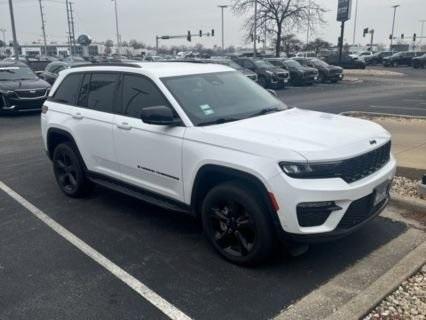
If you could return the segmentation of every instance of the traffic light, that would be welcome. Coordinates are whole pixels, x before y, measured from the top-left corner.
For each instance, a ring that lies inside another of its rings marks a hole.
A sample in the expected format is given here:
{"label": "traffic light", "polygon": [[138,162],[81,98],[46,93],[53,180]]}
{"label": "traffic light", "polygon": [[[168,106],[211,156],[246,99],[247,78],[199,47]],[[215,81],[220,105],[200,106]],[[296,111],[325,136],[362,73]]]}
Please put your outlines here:
{"label": "traffic light", "polygon": [[211,31],[211,36],[214,37],[215,35],[215,31],[213,28]]}
{"label": "traffic light", "polygon": [[201,36],[203,35],[202,30],[199,30],[199,37],[203,37]]}
{"label": "traffic light", "polygon": [[369,28],[364,28],[363,31],[363,36],[364,38],[369,31]]}
{"label": "traffic light", "polygon": [[191,32],[189,30],[187,33],[187,41],[189,42],[193,41],[192,40]]}
{"label": "traffic light", "polygon": [[401,39],[404,39],[404,34],[401,34]]}
{"label": "traffic light", "polygon": [[414,33],[413,36],[413,42],[415,42],[417,37],[416,33]]}

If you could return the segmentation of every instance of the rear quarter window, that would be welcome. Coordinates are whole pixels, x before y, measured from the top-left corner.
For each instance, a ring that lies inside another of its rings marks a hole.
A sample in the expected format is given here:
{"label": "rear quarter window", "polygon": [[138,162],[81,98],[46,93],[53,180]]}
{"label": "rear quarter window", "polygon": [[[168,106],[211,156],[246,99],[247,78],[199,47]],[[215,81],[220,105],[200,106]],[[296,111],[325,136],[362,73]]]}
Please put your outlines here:
{"label": "rear quarter window", "polygon": [[83,74],[80,73],[76,74],[71,74],[65,77],[65,78],[60,84],[53,96],[52,101],[65,104],[72,105],[76,105],[80,89],[81,83],[83,78]]}

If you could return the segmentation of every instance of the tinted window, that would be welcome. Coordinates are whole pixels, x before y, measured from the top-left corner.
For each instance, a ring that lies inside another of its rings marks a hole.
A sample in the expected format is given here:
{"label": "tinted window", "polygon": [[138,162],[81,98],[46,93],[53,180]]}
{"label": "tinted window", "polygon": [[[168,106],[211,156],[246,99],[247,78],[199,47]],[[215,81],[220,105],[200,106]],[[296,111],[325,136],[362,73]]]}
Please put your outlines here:
{"label": "tinted window", "polygon": [[117,86],[119,79],[119,75],[116,73],[93,73],[91,77],[89,88],[89,92],[87,102],[87,107],[91,109],[106,112],[113,112],[114,99],[116,96]]}
{"label": "tinted window", "polygon": [[142,109],[146,107],[164,105],[168,106],[168,101],[164,98],[159,90],[154,83],[145,78],[140,76],[130,75],[125,75],[123,85],[123,112],[127,115],[133,117],[140,118],[140,114]]}
{"label": "tinted window", "polygon": [[57,102],[66,104],[75,105],[77,100],[78,94],[80,87],[83,75],[81,74],[71,74],[66,77],[62,82],[56,91],[54,95],[53,100]]}

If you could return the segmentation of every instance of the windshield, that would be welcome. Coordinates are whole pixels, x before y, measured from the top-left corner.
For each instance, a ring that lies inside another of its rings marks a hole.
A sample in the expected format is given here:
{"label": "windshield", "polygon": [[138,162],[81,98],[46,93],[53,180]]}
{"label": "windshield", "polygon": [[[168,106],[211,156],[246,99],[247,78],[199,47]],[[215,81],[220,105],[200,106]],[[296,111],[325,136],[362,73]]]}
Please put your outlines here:
{"label": "windshield", "polygon": [[259,68],[268,68],[275,67],[272,64],[264,60],[254,60],[253,63]]}
{"label": "windshield", "polygon": [[266,113],[284,110],[287,108],[282,102],[274,97],[268,92],[251,80],[239,73],[230,71],[232,72],[227,72],[193,75],[165,78],[161,79],[179,103],[194,125],[198,126],[239,120]]}
{"label": "windshield", "polygon": [[295,68],[300,68],[302,67],[300,63],[294,60],[287,60],[283,62],[286,67]]}
{"label": "windshield", "polygon": [[329,65],[325,62],[319,59],[313,59],[311,60],[314,65],[317,66],[328,67]]}
{"label": "windshield", "polygon": [[4,81],[25,80],[34,80],[38,78],[36,76],[30,68],[26,67],[19,67],[15,66],[11,67],[1,67],[0,65],[0,81]]}

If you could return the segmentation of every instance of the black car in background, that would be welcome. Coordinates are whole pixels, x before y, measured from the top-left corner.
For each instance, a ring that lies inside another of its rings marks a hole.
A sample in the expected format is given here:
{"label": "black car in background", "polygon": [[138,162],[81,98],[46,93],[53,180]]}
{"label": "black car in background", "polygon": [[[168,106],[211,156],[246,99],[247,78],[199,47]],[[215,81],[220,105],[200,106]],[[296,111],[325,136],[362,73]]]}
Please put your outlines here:
{"label": "black car in background", "polygon": [[84,61],[58,61],[52,62],[46,66],[45,70],[37,75],[42,79],[46,81],[50,84],[53,85],[58,76],[60,71],[76,66],[86,64],[89,62]]}
{"label": "black car in background", "polygon": [[265,88],[281,89],[285,87],[289,81],[289,72],[266,61],[262,59],[256,58],[237,57],[233,57],[233,61],[234,61],[244,68],[252,71],[256,73],[258,78],[258,83]]}
{"label": "black car in background", "polygon": [[426,64],[426,53],[420,56],[416,57],[415,56],[412,60],[412,66],[415,68],[425,68]]}
{"label": "black car in background", "polygon": [[301,64],[306,67],[309,67],[317,69],[319,73],[318,78],[318,82],[325,82],[329,81],[334,83],[339,81],[343,79],[343,68],[336,66],[330,65],[323,61],[317,58],[292,58]]}
{"label": "black car in background", "polygon": [[11,61],[9,62],[0,62],[0,114],[5,113],[11,113],[23,111],[29,111],[40,110],[49,93],[50,85],[45,81],[37,77],[35,73],[24,63],[15,61]]}
{"label": "black car in background", "polygon": [[248,69],[244,68],[234,61],[230,59],[209,59],[211,60],[206,60],[206,62],[224,65],[234,69],[240,72],[247,77],[252,80],[257,82],[258,81],[258,77],[256,73]]}
{"label": "black car in background", "polygon": [[380,51],[382,52],[377,52],[370,56],[368,56],[364,57],[364,61],[365,61],[367,65],[374,65],[383,64],[383,59],[387,57],[391,56],[396,52],[390,51]]}
{"label": "black car in background", "polygon": [[339,61],[339,55],[335,54],[325,57],[324,60],[325,62],[331,65],[339,66],[345,69],[366,69],[366,65],[365,60],[353,57],[343,53],[341,61]]}
{"label": "black car in background", "polygon": [[384,58],[383,61],[383,65],[386,67],[390,67],[390,66],[394,67],[403,66],[411,66],[413,57],[424,55],[423,54],[423,53],[411,51],[402,51],[404,52],[400,52],[396,53],[389,57]]}
{"label": "black car in background", "polygon": [[291,83],[297,85],[309,85],[313,83],[318,80],[319,75],[318,70],[310,67],[305,67],[295,60],[283,58],[268,58],[267,61],[276,66],[286,69],[290,74]]}

